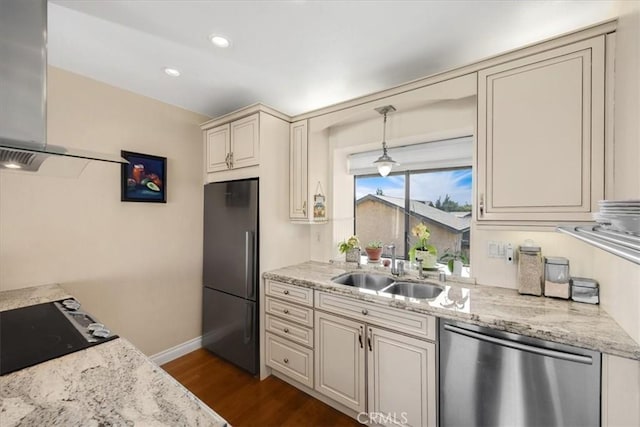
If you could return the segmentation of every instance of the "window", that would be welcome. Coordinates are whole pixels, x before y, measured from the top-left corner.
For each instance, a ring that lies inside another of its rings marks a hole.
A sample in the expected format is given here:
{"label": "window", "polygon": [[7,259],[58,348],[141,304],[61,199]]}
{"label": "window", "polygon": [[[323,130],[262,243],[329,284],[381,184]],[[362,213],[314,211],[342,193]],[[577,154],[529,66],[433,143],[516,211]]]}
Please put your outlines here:
{"label": "window", "polygon": [[[416,242],[416,238],[411,235],[411,228],[422,221],[431,231],[430,243],[436,247],[440,257],[445,251],[462,252],[469,260],[472,188],[472,167],[459,167],[461,168],[398,172],[385,178],[375,175],[356,175],[355,180],[355,231],[364,246],[372,240],[380,240],[386,245],[393,243],[396,247],[396,255],[406,259],[409,250]],[[385,248],[384,255],[389,257],[390,251]]]}
{"label": "window", "polygon": [[406,178],[404,174],[393,174],[386,177],[376,176],[363,176],[355,178],[355,195],[356,199],[355,216],[356,220],[355,233],[359,238],[362,245],[366,245],[370,242],[378,240],[384,243],[383,256],[389,256],[390,252],[386,246],[392,244],[396,245],[396,256],[405,258],[405,231],[406,227],[405,208],[405,189]]}

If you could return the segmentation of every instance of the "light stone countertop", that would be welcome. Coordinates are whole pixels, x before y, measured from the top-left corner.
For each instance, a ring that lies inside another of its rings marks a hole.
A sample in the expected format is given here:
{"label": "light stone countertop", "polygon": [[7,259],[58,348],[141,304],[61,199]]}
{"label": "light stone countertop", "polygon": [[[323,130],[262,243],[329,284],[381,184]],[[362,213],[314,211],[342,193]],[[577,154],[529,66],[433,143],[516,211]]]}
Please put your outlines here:
{"label": "light stone countertop", "polygon": [[0,292],[0,311],[3,311],[59,300],[72,297],[70,294],[57,284],[25,288]]}
{"label": "light stone countertop", "polygon": [[[315,262],[308,262],[264,273],[263,278],[299,286],[341,295],[446,319],[458,320],[495,329],[589,349],[640,361],[640,345],[631,338],[600,306],[542,297],[521,295],[516,290],[468,283],[455,283],[450,280],[443,284],[430,278],[426,281],[447,286],[437,298],[429,300],[404,297],[335,283],[330,279],[351,270],[352,266],[342,263],[331,264]],[[416,281],[415,276],[407,275],[401,281]],[[384,274],[383,270],[374,272]]]}
{"label": "light stone countertop", "polygon": [[[54,425],[69,426],[227,426],[227,422],[125,339],[118,338],[111,341],[27,368],[0,377],[0,423],[1,427]],[[58,285],[47,286],[0,293],[0,311],[56,300],[70,296]]]}

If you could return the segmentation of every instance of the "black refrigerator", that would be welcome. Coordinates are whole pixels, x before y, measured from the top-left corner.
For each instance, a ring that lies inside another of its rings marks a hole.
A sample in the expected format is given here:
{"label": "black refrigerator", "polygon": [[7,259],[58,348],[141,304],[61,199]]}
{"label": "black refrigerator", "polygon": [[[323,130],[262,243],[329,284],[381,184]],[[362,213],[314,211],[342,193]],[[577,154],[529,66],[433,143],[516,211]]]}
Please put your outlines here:
{"label": "black refrigerator", "polygon": [[258,281],[258,179],[248,179],[207,184],[204,188],[203,298],[203,347],[254,375],[258,373],[259,350]]}

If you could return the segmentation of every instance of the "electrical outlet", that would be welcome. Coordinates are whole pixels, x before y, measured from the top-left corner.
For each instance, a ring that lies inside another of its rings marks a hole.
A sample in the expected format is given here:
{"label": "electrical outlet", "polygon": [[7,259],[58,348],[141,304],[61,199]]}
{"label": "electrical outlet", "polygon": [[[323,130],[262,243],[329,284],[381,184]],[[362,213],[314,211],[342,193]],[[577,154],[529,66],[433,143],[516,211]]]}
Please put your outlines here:
{"label": "electrical outlet", "polygon": [[505,259],[508,265],[509,264],[513,264],[514,262],[514,252],[512,244],[508,243],[505,247]]}

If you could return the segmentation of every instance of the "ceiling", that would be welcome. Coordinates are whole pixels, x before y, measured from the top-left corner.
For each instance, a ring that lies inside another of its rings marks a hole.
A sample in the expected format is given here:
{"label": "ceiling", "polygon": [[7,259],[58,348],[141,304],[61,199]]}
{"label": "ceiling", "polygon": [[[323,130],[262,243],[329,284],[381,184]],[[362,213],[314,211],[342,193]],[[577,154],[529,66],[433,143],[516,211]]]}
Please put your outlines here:
{"label": "ceiling", "polygon": [[[49,64],[137,93],[213,117],[221,115],[253,103],[262,102],[290,115],[303,113],[476,61],[483,58],[615,17],[617,1],[460,1],[283,1],[49,0]],[[231,39],[231,46],[226,49],[217,48],[208,39],[213,32]],[[181,77],[170,77],[162,71],[165,66],[181,70]]]}

